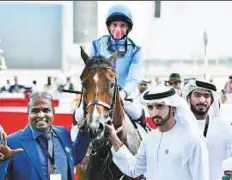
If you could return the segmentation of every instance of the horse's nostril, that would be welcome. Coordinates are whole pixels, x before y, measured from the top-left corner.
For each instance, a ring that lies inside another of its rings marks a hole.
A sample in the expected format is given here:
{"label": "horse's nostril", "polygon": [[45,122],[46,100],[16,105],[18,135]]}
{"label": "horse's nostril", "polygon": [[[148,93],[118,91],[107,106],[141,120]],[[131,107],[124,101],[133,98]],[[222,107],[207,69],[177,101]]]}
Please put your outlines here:
{"label": "horse's nostril", "polygon": [[111,125],[112,123],[111,119],[110,121],[109,119],[106,123],[106,124]]}
{"label": "horse's nostril", "polygon": [[99,125],[98,132],[102,132],[104,130],[104,126],[101,122]]}
{"label": "horse's nostril", "polygon": [[94,129],[90,128],[88,132],[89,132],[89,137],[93,139],[94,138],[98,135],[97,134],[96,129]]}
{"label": "horse's nostril", "polygon": [[88,126],[88,131],[90,138],[96,138],[99,134],[100,133],[104,131],[104,124],[102,123],[98,123],[96,124],[92,124]]}

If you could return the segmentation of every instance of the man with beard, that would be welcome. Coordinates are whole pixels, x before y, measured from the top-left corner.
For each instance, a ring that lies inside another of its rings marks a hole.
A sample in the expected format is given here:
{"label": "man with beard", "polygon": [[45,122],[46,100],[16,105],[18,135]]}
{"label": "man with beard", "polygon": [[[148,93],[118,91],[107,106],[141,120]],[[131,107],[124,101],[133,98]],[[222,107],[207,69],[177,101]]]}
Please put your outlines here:
{"label": "man with beard", "polygon": [[189,109],[186,102],[178,95],[174,88],[170,88],[162,86],[155,86],[147,90],[142,97],[142,101],[153,108],[151,114],[152,119],[158,127],[158,129],[150,131],[145,137],[141,143],[136,155],[134,157],[124,144],[119,139],[113,125],[106,125],[106,129],[108,132],[108,138],[112,145],[113,161],[124,174],[131,177],[137,177],[145,173],[148,180],[154,180],[152,179],[163,180],[171,179],[174,180],[209,180],[209,169],[207,148],[197,132],[196,119]]}
{"label": "man with beard", "polygon": [[11,180],[46,180],[48,179],[53,180],[74,180],[74,166],[80,162],[85,155],[86,151],[81,146],[88,147],[88,136],[83,133],[85,132],[79,132],[77,137],[74,143],[72,143],[69,132],[65,128],[52,125],[54,118],[54,114],[55,112],[52,103],[52,96],[45,92],[36,92],[30,96],[28,107],[28,118],[29,124],[23,130],[8,136],[0,147],[0,152],[3,156],[3,161],[0,161],[0,180],[10,179]]}
{"label": "man with beard", "polygon": [[209,154],[210,168],[210,180],[221,180],[223,175],[222,162],[228,157],[232,156],[232,130],[230,125],[223,123],[219,116],[219,103],[218,96],[216,92],[216,86],[210,83],[202,81],[196,80],[190,80],[184,87],[183,94],[183,98],[185,98],[189,104],[191,109],[195,116],[199,127],[199,131],[201,135],[205,137],[205,142],[206,142]]}

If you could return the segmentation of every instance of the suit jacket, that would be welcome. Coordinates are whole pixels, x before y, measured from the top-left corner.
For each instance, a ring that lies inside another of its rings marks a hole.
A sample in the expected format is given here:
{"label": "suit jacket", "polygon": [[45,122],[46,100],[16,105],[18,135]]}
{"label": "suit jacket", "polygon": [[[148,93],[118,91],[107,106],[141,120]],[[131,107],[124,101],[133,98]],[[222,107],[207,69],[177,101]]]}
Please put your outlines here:
{"label": "suit jacket", "polygon": [[[19,148],[23,148],[24,151],[17,154],[11,158],[4,161],[0,162],[0,180],[5,180],[7,176],[9,180],[46,180],[42,174],[42,168],[36,146],[36,141],[33,139],[31,130],[28,125],[24,130],[15,133],[9,136],[7,141],[10,148],[14,149]],[[67,158],[68,164],[69,179],[74,180],[74,166],[78,163],[83,159],[86,152],[88,145],[87,147],[85,136],[79,140],[79,139],[73,144],[70,137],[70,133],[63,127],[53,126],[53,130],[57,135],[60,140],[61,144],[63,147]]]}

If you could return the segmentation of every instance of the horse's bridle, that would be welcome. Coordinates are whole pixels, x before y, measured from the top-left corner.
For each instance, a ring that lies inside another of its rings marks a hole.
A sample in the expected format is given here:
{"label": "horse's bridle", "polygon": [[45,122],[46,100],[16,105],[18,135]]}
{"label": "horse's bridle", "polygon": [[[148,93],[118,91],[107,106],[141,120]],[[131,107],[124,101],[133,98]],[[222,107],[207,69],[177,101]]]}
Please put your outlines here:
{"label": "horse's bridle", "polygon": [[[118,93],[119,91],[117,83],[117,79],[115,76],[115,84],[113,92],[113,96],[111,102],[111,104],[109,104],[103,101],[96,99],[95,99],[91,101],[87,104],[83,103],[82,109],[83,107],[84,116],[83,120],[80,121],[78,125],[81,129],[88,132],[88,130],[86,126],[87,111],[89,107],[96,105],[99,105],[105,107],[107,110],[108,108],[108,115],[105,116],[108,118],[107,122],[111,124],[112,124],[114,115],[113,115],[115,103],[116,102],[116,98],[119,93]],[[93,68],[88,68],[84,70],[80,78],[81,78],[81,82],[83,80],[83,76],[84,72],[90,69],[95,69],[99,67],[95,67]],[[116,73],[114,69],[110,67],[104,67],[104,69],[109,69]],[[115,131],[120,132],[122,129],[122,127],[120,127]],[[82,87],[81,100],[82,101],[83,99],[83,89]]]}
{"label": "horse's bridle", "polygon": [[[113,92],[113,96],[111,102],[111,104],[109,104],[103,101],[96,99],[95,99],[91,101],[86,105],[84,102],[83,106],[84,114],[84,120],[86,117],[87,111],[89,107],[96,105],[99,105],[104,107],[109,110],[108,116],[112,119],[113,122],[113,110],[115,105],[116,97],[118,93],[117,79],[115,76],[115,84]],[[106,68],[104,69],[109,69],[113,71],[114,73],[115,71],[114,69],[109,67],[110,68]]]}
{"label": "horse's bridle", "polygon": [[[78,125],[79,127],[80,128],[85,131],[88,132],[87,123],[86,125],[87,119],[87,111],[89,107],[97,105],[103,106],[104,108],[108,109],[108,115],[106,115],[107,120],[106,123],[111,124],[113,123],[113,114],[116,101],[116,98],[118,94],[118,90],[117,79],[115,76],[115,84],[113,92],[113,96],[111,102],[111,104],[109,104],[103,101],[96,99],[95,99],[91,101],[86,105],[83,100],[83,103],[83,107],[84,117]],[[89,154],[94,155],[95,155],[98,150],[105,144],[103,143],[99,146],[101,147],[96,148],[94,145],[94,140],[92,140],[91,143],[92,148],[91,149]],[[104,69],[109,69],[114,72],[116,71],[112,68],[109,67]],[[120,127],[115,131],[119,131],[118,132],[122,130],[122,127]],[[83,96],[83,87],[82,89],[82,95]],[[82,76],[81,75],[81,80],[83,80]],[[82,97],[81,98],[82,101],[83,99],[83,97]],[[94,69],[93,67],[92,69]],[[108,142],[107,143],[108,145]]]}

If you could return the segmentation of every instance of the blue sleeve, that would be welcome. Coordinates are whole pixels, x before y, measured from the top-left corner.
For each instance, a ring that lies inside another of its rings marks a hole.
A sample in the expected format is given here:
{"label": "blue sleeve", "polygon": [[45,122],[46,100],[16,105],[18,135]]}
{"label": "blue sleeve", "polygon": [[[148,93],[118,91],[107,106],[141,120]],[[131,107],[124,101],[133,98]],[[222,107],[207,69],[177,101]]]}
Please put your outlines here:
{"label": "blue sleeve", "polygon": [[80,131],[79,129],[78,134],[74,143],[73,144],[73,150],[74,164],[76,165],[80,163],[84,158],[87,152],[88,147],[90,142],[90,140],[87,133],[81,130]]}
{"label": "blue sleeve", "polygon": [[136,89],[141,78],[141,64],[142,66],[141,59],[141,48],[137,48],[139,49],[132,55],[132,60],[130,66],[129,73],[127,81],[128,82],[125,86],[124,89],[127,93],[131,94],[134,90],[135,89]]}
{"label": "blue sleeve", "polygon": [[8,176],[9,171],[8,173],[9,169],[10,159],[8,159],[4,161],[0,161],[0,180],[6,180]]}
{"label": "blue sleeve", "polygon": [[92,41],[90,49],[90,57],[97,56],[97,41]]}

